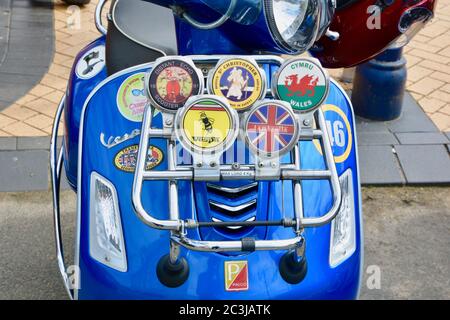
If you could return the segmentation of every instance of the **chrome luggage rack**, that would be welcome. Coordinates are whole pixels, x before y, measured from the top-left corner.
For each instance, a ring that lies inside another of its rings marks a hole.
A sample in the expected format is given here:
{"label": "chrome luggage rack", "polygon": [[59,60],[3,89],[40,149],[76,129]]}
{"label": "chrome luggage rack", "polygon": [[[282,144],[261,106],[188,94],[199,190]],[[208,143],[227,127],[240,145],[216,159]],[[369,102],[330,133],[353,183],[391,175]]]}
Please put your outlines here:
{"label": "chrome luggage rack", "polygon": [[[194,251],[213,252],[232,252],[239,251],[248,252],[266,250],[295,250],[300,257],[304,248],[304,239],[302,235],[304,228],[321,226],[331,222],[338,213],[341,203],[341,189],[323,111],[319,108],[311,114],[296,116],[301,128],[299,141],[311,141],[315,139],[319,140],[323,151],[324,162],[326,166],[326,170],[305,170],[301,169],[299,144],[297,142],[291,152],[292,164],[280,164],[277,170],[268,177],[261,173],[261,163],[255,164],[218,165],[216,176],[212,177],[208,175],[204,177],[196,172],[200,169],[193,165],[178,165],[176,148],[177,140],[174,134],[173,122],[168,114],[163,114],[164,123],[170,123],[162,129],[152,128],[152,120],[155,113],[155,107],[150,104],[145,109],[142,125],[138,156],[132,191],[132,202],[137,216],[146,224],[153,228],[171,231],[171,250],[170,257],[173,262],[177,261],[179,253],[179,245]],[[293,180],[294,202],[294,217],[276,221],[208,222],[198,221],[191,219],[181,220],[178,202],[178,181],[211,181],[211,179],[216,181],[235,180],[252,180],[256,181],[271,180]],[[259,226],[278,226],[294,229],[294,235],[291,239],[275,240],[260,240],[245,238],[238,241],[204,241],[188,238],[187,229],[211,227],[257,227]],[[302,184],[303,180],[329,180],[333,196],[333,203],[331,209],[324,215],[320,217],[305,217],[304,213],[302,195]],[[144,181],[167,181],[169,185],[169,220],[164,220],[157,219],[145,210],[142,203],[142,189]],[[167,153],[168,169],[161,171],[149,171],[145,169],[147,152],[150,138],[162,138],[167,139]],[[205,77],[209,67],[213,67],[223,56],[190,56],[194,63],[201,68]],[[264,64],[281,65],[284,60],[276,56],[253,56],[259,65]],[[266,89],[266,97],[272,97],[271,89]]]}

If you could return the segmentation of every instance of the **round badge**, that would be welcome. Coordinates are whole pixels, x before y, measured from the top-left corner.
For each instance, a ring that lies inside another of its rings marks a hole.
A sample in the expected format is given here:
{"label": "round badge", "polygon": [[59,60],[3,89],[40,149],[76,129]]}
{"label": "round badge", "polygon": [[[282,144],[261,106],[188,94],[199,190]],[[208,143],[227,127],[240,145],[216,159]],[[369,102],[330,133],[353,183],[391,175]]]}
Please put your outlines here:
{"label": "round badge", "polygon": [[[139,145],[132,145],[119,151],[116,155],[114,159],[114,164],[116,168],[122,171],[130,173],[134,173],[137,163],[137,159],[138,155]],[[150,146],[148,150],[146,168],[146,170],[150,170],[154,168],[160,164],[163,160],[163,152],[158,148],[154,146]]]}
{"label": "round badge", "polygon": [[117,105],[120,112],[125,118],[131,121],[136,122],[142,122],[144,110],[148,102],[147,94],[146,96],[145,91],[145,73],[141,72],[133,75],[129,77],[123,82],[118,91],[117,98]]}
{"label": "round badge", "polygon": [[154,106],[162,111],[174,113],[183,106],[191,96],[198,95],[203,92],[203,76],[200,70],[197,69],[191,60],[184,58],[178,57],[176,58],[166,58],[158,59],[155,64],[147,79],[147,86],[148,94]]}
{"label": "round badge", "polygon": [[233,58],[220,61],[214,70],[211,71],[208,81],[208,85],[209,93],[226,98],[232,107],[238,111],[248,110],[254,103],[265,95],[266,85],[264,71],[262,71],[254,61],[241,58]]}
{"label": "round badge", "polygon": [[200,96],[189,99],[185,107],[178,112],[175,120],[177,137],[185,149],[194,153],[209,154],[220,151],[224,151],[230,147],[236,138],[238,133],[238,117],[237,112],[228,105],[227,101],[215,96]]}
{"label": "round badge", "polygon": [[279,69],[274,78],[272,84],[272,90],[279,99],[290,103],[294,111],[303,113],[312,111],[318,108],[327,97],[329,89],[329,79],[327,74],[318,61],[306,58],[295,58],[286,61]]}
{"label": "round badge", "polygon": [[280,156],[289,152],[298,141],[299,137],[299,127],[291,107],[288,103],[272,100],[274,101],[264,101],[254,106],[249,112],[246,117],[243,133],[249,149],[261,156],[268,157]]}
{"label": "round badge", "polygon": [[86,52],[79,60],[76,66],[76,75],[81,79],[88,79],[92,78],[98,74],[102,71],[105,66],[105,48],[102,44],[102,46],[98,46],[91,49]]}

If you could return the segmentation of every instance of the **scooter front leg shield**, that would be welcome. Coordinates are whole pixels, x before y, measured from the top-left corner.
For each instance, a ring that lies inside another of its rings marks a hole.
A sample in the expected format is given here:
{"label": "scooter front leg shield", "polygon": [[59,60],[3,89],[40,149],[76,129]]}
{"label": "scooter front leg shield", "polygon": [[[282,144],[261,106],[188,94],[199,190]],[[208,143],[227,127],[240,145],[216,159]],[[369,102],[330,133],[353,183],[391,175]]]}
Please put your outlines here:
{"label": "scooter front leg shield", "polygon": [[[308,272],[304,280],[298,284],[289,284],[280,276],[279,264],[284,251],[261,251],[249,253],[212,253],[193,251],[182,248],[180,254],[189,264],[188,280],[177,288],[168,288],[160,282],[156,274],[157,264],[161,257],[169,253],[170,232],[153,229],[142,222],[134,212],[131,196],[141,129],[142,114],[146,103],[142,81],[152,64],[127,69],[106,79],[92,91],[83,108],[80,127],[78,169],[78,205],[76,261],[80,268],[80,287],[74,295],[79,299],[338,299],[357,298],[360,282],[362,259],[362,224],[353,112],[349,101],[342,89],[332,82],[329,96],[323,108],[329,129],[337,169],[344,191],[344,214],[334,222],[321,227],[305,228],[306,250]],[[253,209],[257,217],[274,220],[294,213],[292,182],[261,182],[244,196],[256,200]],[[211,219],[218,213],[209,205],[220,196],[205,183],[181,181],[178,185],[180,219]],[[304,210],[307,217],[322,216],[332,205],[331,189],[327,181],[312,181],[303,183]],[[142,199],[144,208],[158,219],[169,219],[168,182],[148,181],[143,184]],[[167,170],[167,140],[151,138],[146,170]],[[306,168],[324,168],[321,146],[313,142],[301,142],[302,165]],[[277,227],[256,228],[245,231],[261,239],[284,239],[292,237],[292,229]],[[206,231],[195,229],[189,230],[188,236],[196,240],[233,238],[237,233],[209,227]],[[153,126],[162,127],[162,114],[155,114]],[[225,197],[225,201],[236,204],[236,200]],[[223,184],[230,189],[239,185]]]}

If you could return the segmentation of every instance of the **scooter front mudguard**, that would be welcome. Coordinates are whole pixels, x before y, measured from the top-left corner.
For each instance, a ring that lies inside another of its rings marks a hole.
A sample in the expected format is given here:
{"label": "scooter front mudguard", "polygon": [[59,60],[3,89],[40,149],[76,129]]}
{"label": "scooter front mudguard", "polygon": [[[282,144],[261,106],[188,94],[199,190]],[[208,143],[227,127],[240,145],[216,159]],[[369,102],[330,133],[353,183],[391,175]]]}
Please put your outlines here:
{"label": "scooter front mudguard", "polygon": [[[314,228],[307,228],[305,232],[308,273],[302,282],[295,285],[289,284],[280,276],[279,261],[285,251],[264,251],[235,255],[189,251],[182,247],[181,256],[186,258],[190,268],[188,280],[178,288],[169,288],[161,284],[156,275],[157,264],[160,258],[169,253],[169,232],[153,229],[143,223],[135,214],[131,200],[133,179],[133,158],[124,161],[124,154],[129,154],[139,143],[137,132],[142,127],[138,117],[140,107],[136,105],[136,110],[124,110],[121,100],[128,98],[123,93],[124,84],[150,70],[151,64],[128,69],[105,79],[90,94],[82,108],[78,156],[78,197],[76,261],[80,269],[80,287],[75,292],[75,298],[82,299],[355,299],[358,295],[360,284],[363,253],[363,238],[359,176],[357,161],[357,147],[352,107],[346,94],[335,82],[331,83],[330,93],[323,108],[331,136],[338,175],[350,174],[349,203],[347,203],[354,218],[354,247],[347,258],[335,266],[330,266],[331,224]],[[98,240],[90,234],[91,202],[92,192],[90,183],[94,173],[109,181],[116,191],[126,255],[126,268],[120,271],[110,267],[108,261],[92,258],[90,243]],[[270,182],[258,192],[258,202],[264,203],[264,199],[268,199],[267,210],[274,219],[282,217],[281,210],[293,214],[292,188],[280,182]],[[303,184],[304,209],[307,216],[321,216],[331,207],[332,199],[329,184],[325,181],[308,181]],[[144,182],[142,199],[145,209],[159,219],[168,219],[168,182]],[[248,266],[248,290],[232,292],[226,290],[225,265],[229,261],[246,261]],[[197,215],[199,205],[190,182],[179,183],[181,217],[185,218]],[[305,168],[324,168],[320,147],[313,142],[301,142],[302,164]],[[155,154],[152,170],[166,170],[166,142],[162,139],[152,139],[150,144],[160,151]],[[292,236],[292,230],[279,227],[268,227],[264,235],[266,239],[282,239]],[[161,115],[155,117],[154,124],[161,125]],[[189,235],[199,239],[203,236],[197,231]],[[76,86],[72,94],[75,98],[78,94]]]}

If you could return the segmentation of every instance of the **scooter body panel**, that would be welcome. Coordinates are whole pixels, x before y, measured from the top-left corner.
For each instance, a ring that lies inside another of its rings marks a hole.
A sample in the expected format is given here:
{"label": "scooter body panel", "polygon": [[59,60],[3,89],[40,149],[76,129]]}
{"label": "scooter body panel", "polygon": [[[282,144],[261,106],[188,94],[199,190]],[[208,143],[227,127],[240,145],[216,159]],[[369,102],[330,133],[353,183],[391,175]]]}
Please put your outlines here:
{"label": "scooter body panel", "polygon": [[[90,91],[105,75],[101,73],[84,85],[73,75],[70,85],[68,113],[66,117],[67,177],[78,177],[78,234],[76,258],[80,268],[81,286],[76,292],[77,299],[353,299],[357,297],[360,283],[363,243],[356,140],[352,107],[344,91],[333,82],[324,111],[333,135],[333,151],[337,159],[337,169],[339,176],[351,169],[354,189],[353,195],[356,232],[356,249],[350,257],[335,267],[330,267],[329,256],[331,224],[305,230],[307,248],[308,274],[300,284],[292,285],[285,282],[280,275],[278,264],[284,251],[264,251],[237,255],[195,252],[183,249],[181,254],[189,262],[190,274],[187,282],[177,288],[168,288],[161,284],[156,276],[156,266],[160,258],[169,252],[169,232],[153,229],[143,223],[135,214],[131,201],[133,174],[119,170],[114,159],[125,148],[139,144],[139,135],[109,148],[102,143],[100,137],[121,137],[140,129],[141,123],[126,119],[119,110],[117,100],[121,85],[131,76],[150,70],[151,64],[126,70],[110,77]],[[89,247],[90,238],[89,231],[90,201],[90,183],[92,171],[100,174],[115,186],[118,196],[128,269],[124,272],[117,271],[92,258]],[[284,215],[293,216],[293,202],[292,189],[289,182],[270,182],[258,195],[259,200],[268,199],[267,210],[269,219],[281,219]],[[331,207],[332,199],[328,182],[310,181],[303,184],[305,216],[321,216]],[[145,182],[143,189],[143,204],[146,210],[156,217],[162,219],[168,219],[167,182]],[[239,292],[225,291],[225,261],[248,261],[248,290]],[[198,217],[198,206],[190,183],[182,182],[179,186],[181,218]],[[302,164],[304,168],[324,168],[320,148],[312,142],[301,142]],[[293,236],[292,228],[268,227],[265,233],[266,239],[285,239]],[[163,170],[167,168],[166,157],[166,142],[162,139],[152,139],[150,144],[161,150],[164,158],[153,170]],[[203,236],[197,231],[189,231],[189,237],[200,240]],[[154,125],[161,126],[161,114],[155,117]],[[90,94],[81,110],[81,102],[89,90]],[[72,170],[76,162],[78,166],[78,174]]]}
{"label": "scooter body panel", "polygon": [[81,78],[76,70],[78,66],[85,63],[82,59],[87,53],[97,48],[105,48],[105,37],[101,37],[91,43],[80,52],[75,59],[69,80],[66,94],[64,120],[64,126],[65,130],[64,141],[65,150],[64,161],[68,182],[71,187],[76,190],[77,182],[78,143],[81,115],[84,104],[89,95],[101,81],[103,81],[107,76],[105,61],[101,61],[103,68],[99,69],[97,73],[91,77],[89,76]]}

